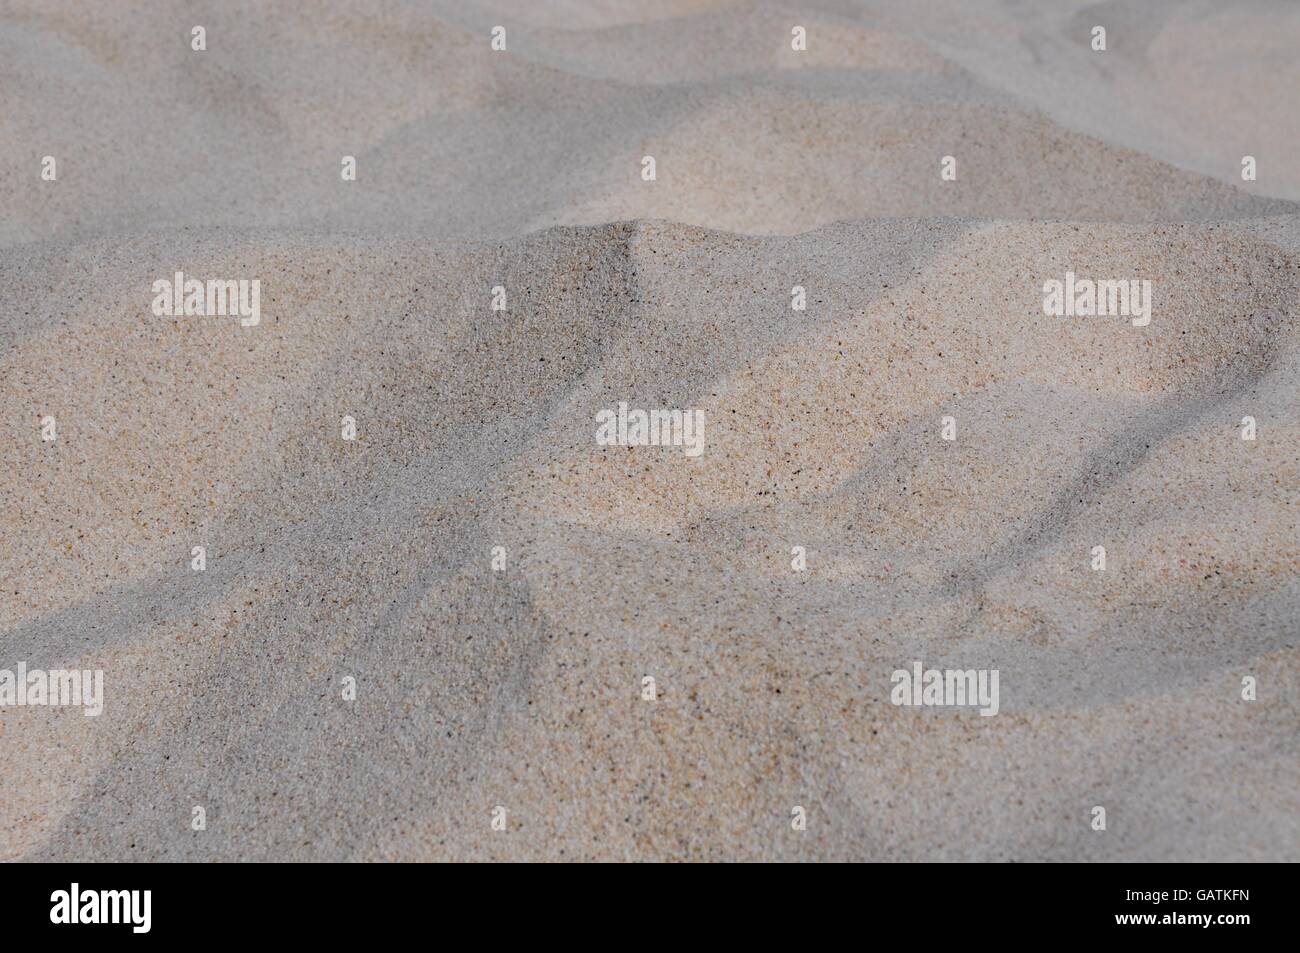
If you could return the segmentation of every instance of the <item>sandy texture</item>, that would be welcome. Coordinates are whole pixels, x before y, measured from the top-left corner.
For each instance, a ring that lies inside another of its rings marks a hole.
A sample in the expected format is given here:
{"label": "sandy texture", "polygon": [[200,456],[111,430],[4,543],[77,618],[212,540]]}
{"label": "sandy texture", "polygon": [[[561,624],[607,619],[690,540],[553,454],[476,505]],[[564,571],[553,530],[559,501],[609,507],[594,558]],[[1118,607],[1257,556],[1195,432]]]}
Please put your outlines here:
{"label": "sandy texture", "polygon": [[[0,706],[0,860],[474,859],[1300,860],[1300,515],[1300,109],[1300,9],[1279,3],[712,2],[708,0],[312,3],[2,0],[0,26],[0,667],[103,669],[106,710]],[[1044,316],[1041,284],[1065,274],[1153,281],[1153,322]],[[891,672],[913,664],[1001,671],[1000,713],[891,705]],[[199,278],[259,278],[262,321],[153,315],[151,284],[180,270]],[[594,414],[617,403],[704,411],[706,450],[596,445]],[[1092,24],[1108,26],[1107,52],[1088,49]],[[507,26],[507,52],[489,49],[492,25]],[[808,51],[790,50],[792,25],[807,27]],[[1258,181],[1240,181],[1244,154],[1257,156]],[[57,157],[58,181],[40,181],[42,156]],[[206,26],[207,51],[188,48],[193,24]],[[341,181],[342,155],[357,157],[357,181]],[[946,154],[958,157],[957,181],[938,176]],[[656,157],[657,181],[640,179],[642,155]],[[792,286],[807,288],[807,311],[791,311]],[[341,440],[342,416],[356,417],[358,440]]]}

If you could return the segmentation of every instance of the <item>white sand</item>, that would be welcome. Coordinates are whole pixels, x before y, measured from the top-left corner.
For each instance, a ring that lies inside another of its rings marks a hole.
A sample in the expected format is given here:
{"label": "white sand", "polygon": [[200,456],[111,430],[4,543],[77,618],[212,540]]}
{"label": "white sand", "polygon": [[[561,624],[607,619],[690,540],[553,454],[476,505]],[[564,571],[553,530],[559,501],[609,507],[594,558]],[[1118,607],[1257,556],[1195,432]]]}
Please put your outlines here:
{"label": "white sand", "polygon": [[[1300,860],[1300,515],[1300,110],[1300,11],[1290,4],[891,2],[399,2],[290,4],[5,0],[0,28],[0,667],[103,669],[106,710],[0,706],[0,860],[432,859]],[[594,413],[618,403],[703,410],[706,452],[596,446]],[[925,665],[1001,671],[1000,713],[890,705],[891,671]],[[1043,315],[1041,283],[1065,275],[1152,280],[1153,321]],[[197,278],[259,278],[262,319],[153,316],[151,284],[180,270]],[[1108,51],[1088,49],[1092,24],[1108,25]],[[492,25],[507,26],[508,52],[488,49]],[[808,51],[790,51],[791,25],[808,28]],[[939,179],[944,154],[958,157],[958,181]],[[1244,154],[1258,157],[1258,181],[1239,179]],[[340,156],[357,157],[357,181],[340,180]],[[40,181],[42,156],[57,157],[58,181]],[[806,547],[808,572],[791,570],[791,546]],[[508,312],[490,310],[494,285],[508,289]],[[207,51],[188,48],[194,24],[207,28]],[[340,439],[342,416],[357,418],[359,440]],[[939,439],[942,416],[957,418],[957,441]],[[794,284],[807,287],[807,311],[790,310]],[[1244,415],[1259,420],[1257,440],[1239,439]],[[659,700],[641,700],[642,676],[655,677]]]}

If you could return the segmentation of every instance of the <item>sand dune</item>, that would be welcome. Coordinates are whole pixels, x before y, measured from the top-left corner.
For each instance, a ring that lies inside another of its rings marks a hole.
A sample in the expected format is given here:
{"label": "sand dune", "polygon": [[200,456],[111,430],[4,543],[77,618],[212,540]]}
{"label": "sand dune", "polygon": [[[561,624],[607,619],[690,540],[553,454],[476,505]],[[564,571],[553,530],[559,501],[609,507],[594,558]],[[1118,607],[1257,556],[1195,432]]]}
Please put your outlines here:
{"label": "sand dune", "polygon": [[[104,715],[51,707],[0,707],[0,860],[660,859],[911,860],[1297,860],[1296,809],[1300,438],[1300,196],[1275,95],[1300,25],[1286,4],[1217,7],[952,4],[937,12],[894,3],[528,3],[224,4],[207,14],[208,51],[188,50],[189,4],[10,2],[0,30],[0,526],[0,666],[104,669]],[[914,661],[1002,672],[999,715],[891,705],[891,672]],[[260,279],[261,320],[152,314],[152,282],[176,273]],[[703,411],[705,451],[597,445],[594,415],[619,403]],[[1076,275],[1153,281],[1152,321],[1044,315],[1043,281]],[[1212,31],[1252,59],[1213,74]],[[1166,110],[1194,63],[1208,93]],[[1086,48],[1092,21],[1113,23],[1104,61]],[[1240,182],[1237,158],[1260,151],[1260,180]],[[808,57],[789,50],[792,23],[809,27]],[[494,23],[510,31],[506,54],[487,46]],[[38,179],[44,154],[60,158],[57,182]],[[357,181],[340,181],[340,156],[357,156]],[[937,174],[944,154],[959,158],[955,183]],[[1106,805],[1108,830],[1089,828],[1092,806]],[[807,808],[808,829],[791,830],[791,806]],[[657,157],[656,181],[639,177],[644,154]],[[488,826],[495,806],[508,808],[508,830]]]}

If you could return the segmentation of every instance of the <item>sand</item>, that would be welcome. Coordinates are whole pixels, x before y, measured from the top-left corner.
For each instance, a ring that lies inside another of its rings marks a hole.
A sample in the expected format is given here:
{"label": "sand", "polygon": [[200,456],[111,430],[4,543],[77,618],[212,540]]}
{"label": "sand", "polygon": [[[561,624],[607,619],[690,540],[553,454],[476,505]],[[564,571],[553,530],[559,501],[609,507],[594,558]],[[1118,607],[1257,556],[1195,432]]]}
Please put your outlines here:
{"label": "sand", "polygon": [[[0,668],[103,670],[105,709],[0,704],[0,860],[778,860],[1149,861],[1300,860],[1300,515],[1300,112],[1300,10],[1286,3],[711,2],[707,0],[290,4],[5,0],[0,15]],[[1069,273],[1096,279],[1150,279],[1153,319],[1044,315],[1043,283]],[[892,672],[924,666],[1000,672],[1000,710],[894,705]],[[153,283],[175,275],[261,281],[260,319],[153,314]],[[617,405],[701,410],[705,448],[598,445],[594,415]],[[1089,49],[1092,25],[1107,25],[1107,51]],[[1242,155],[1257,157],[1257,180],[1240,179]],[[808,50],[790,49],[792,25],[806,27]]]}

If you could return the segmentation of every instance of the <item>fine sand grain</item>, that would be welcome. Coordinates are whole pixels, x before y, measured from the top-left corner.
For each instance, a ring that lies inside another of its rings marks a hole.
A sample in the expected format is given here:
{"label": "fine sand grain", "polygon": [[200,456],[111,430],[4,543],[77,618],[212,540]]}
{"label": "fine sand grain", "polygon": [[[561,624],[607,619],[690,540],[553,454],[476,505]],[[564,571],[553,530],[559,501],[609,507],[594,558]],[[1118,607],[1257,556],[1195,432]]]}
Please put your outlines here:
{"label": "fine sand grain", "polygon": [[[1286,3],[707,2],[170,2],[1,0],[0,57],[0,669],[103,669],[104,714],[51,706],[0,706],[0,860],[1300,860],[1300,162],[1300,9]],[[925,666],[1000,671],[999,713],[891,705],[892,671]],[[1043,283],[1066,275],[1152,281],[1152,321],[1043,315]],[[595,414],[619,404],[703,411],[705,451],[597,445]],[[261,320],[152,314],[152,284],[175,275],[259,279]],[[1093,23],[1108,25],[1107,52],[1088,48]],[[507,52],[489,48],[493,25],[507,26]],[[808,29],[808,51],[789,49],[794,24]],[[941,156],[957,157],[957,181],[939,178]],[[206,27],[207,51],[189,49],[194,24]],[[341,181],[343,155],[356,156],[357,181]]]}

